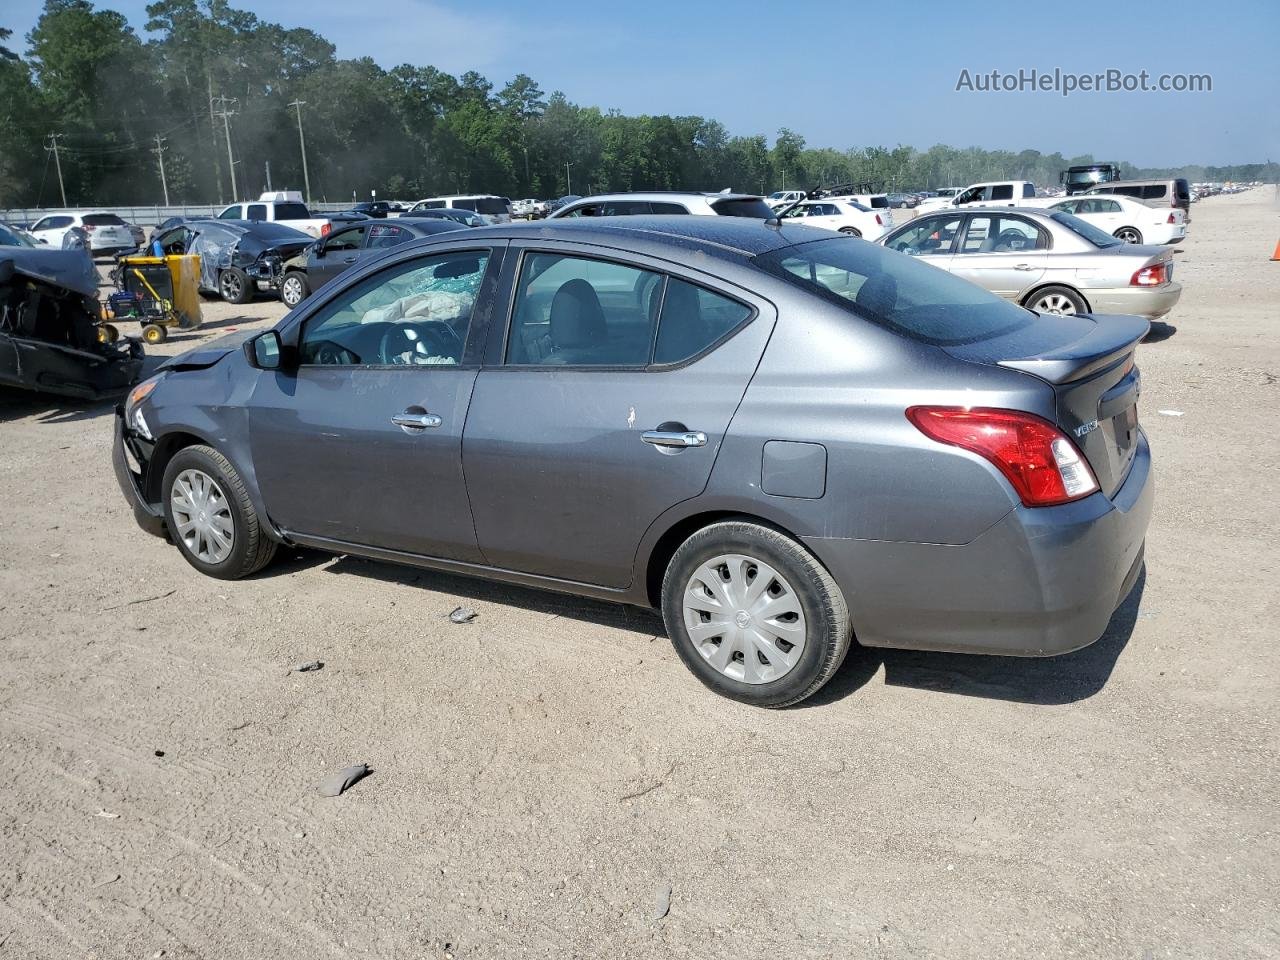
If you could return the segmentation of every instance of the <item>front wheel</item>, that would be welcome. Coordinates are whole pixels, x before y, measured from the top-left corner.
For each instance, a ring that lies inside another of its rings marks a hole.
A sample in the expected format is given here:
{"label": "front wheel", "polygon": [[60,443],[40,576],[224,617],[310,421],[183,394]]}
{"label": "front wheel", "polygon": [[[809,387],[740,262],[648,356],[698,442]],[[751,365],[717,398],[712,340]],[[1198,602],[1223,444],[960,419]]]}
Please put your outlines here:
{"label": "front wheel", "polygon": [[170,535],[184,557],[196,569],[209,576],[227,580],[239,579],[260,570],[274,555],[276,544],[265,533],[241,479],[229,460],[211,446],[196,445],[182,449],[170,461],[163,476],[164,513]]}
{"label": "front wheel", "polygon": [[843,227],[838,229],[840,233],[853,237],[860,238],[864,235],[855,227]]}
{"label": "front wheel", "polygon": [[281,284],[280,293],[282,302],[291,309],[303,301],[309,294],[308,284],[304,275],[297,272],[289,272],[284,278]]}
{"label": "front wheel", "polygon": [[1051,285],[1036,292],[1026,300],[1024,305],[1039,313],[1057,315],[1072,315],[1086,311],[1087,307],[1083,299],[1073,290],[1065,286]]}
{"label": "front wheel", "polygon": [[1122,227],[1115,231],[1113,236],[1125,243],[1138,244],[1142,244],[1142,235],[1138,229],[1131,227]]}
{"label": "front wheel", "polygon": [[808,698],[825,684],[843,662],[851,640],[851,626],[844,596],[826,569],[796,541],[768,527],[747,521],[725,521],[700,529],[681,545],[670,561],[662,584],[662,613],[676,652],[700,681],[719,694],[754,706],[782,708]]}
{"label": "front wheel", "polygon": [[246,302],[250,299],[252,291],[248,276],[242,269],[231,267],[222,271],[219,277],[219,292],[225,301],[236,304],[241,304]]}

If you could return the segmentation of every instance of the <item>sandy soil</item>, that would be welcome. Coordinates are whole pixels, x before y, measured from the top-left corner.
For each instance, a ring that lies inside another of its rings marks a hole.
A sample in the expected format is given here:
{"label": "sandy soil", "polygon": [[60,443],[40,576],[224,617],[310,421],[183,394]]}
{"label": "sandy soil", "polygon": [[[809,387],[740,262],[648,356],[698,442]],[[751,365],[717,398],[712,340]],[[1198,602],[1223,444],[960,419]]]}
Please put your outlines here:
{"label": "sandy soil", "polygon": [[[1276,610],[1280,264],[1267,261],[1280,235],[1271,187],[1200,203],[1177,266],[1184,299],[1142,352],[1143,416],[1157,459],[1159,489],[1145,580],[1097,645],[1047,662],[854,650],[828,691],[804,708],[770,714],[715,698],[685,672],[652,614],[374,563],[288,551],[259,578],[232,585],[198,577],[169,545],[138,532],[109,469],[110,407],[62,406],[6,394],[0,405],[0,725],[0,956],[17,958],[628,957],[1262,958],[1280,956]],[[283,308],[208,305],[208,328],[156,351],[173,352],[235,327],[261,326]],[[319,798],[314,787],[329,772],[363,761],[375,772],[340,798]],[[446,616],[460,602],[480,611],[475,623],[454,626]],[[655,899],[670,885],[670,915],[655,921]],[[291,664],[320,658],[320,672],[289,673]]]}

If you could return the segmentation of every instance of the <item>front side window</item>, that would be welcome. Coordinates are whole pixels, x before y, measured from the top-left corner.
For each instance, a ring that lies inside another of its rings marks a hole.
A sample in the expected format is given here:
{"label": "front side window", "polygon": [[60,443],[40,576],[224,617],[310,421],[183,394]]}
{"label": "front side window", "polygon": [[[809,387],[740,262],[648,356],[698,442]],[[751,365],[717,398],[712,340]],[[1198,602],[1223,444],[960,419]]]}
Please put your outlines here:
{"label": "front side window", "polygon": [[223,219],[234,220],[241,219],[242,215],[242,206],[238,204],[229,207],[219,214],[218,219]]}
{"label": "front side window", "polygon": [[330,235],[324,242],[325,253],[332,253],[344,251],[359,250],[369,227],[362,226],[341,231]]}
{"label": "front side window", "polygon": [[475,303],[489,258],[489,251],[462,251],[410,260],[383,271],[342,292],[308,320],[298,345],[302,365],[458,365],[461,361]]}
{"label": "front side window", "polygon": [[961,213],[942,217],[926,217],[918,222],[914,222],[900,234],[889,241],[886,246],[890,249],[913,256],[945,254],[949,253],[963,218]]}
{"label": "front side window", "polygon": [[661,297],[662,279],[659,274],[611,262],[540,252],[527,254],[523,261],[505,362],[517,365],[644,367],[648,363]]}

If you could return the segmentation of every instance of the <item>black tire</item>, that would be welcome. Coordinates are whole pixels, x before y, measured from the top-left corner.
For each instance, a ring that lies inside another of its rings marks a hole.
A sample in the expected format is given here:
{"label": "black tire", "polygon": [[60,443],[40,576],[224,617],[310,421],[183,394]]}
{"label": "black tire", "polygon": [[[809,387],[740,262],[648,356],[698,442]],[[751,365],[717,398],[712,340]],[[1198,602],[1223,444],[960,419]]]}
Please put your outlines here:
{"label": "black tire", "polygon": [[[694,533],[678,548],[669,563],[662,583],[662,614],[677,654],[704,685],[725,697],[758,707],[779,708],[798,703],[815,693],[833,676],[847,654],[853,632],[844,596],[830,574],[805,548],[789,537],[767,526],[745,520],[717,522]],[[805,614],[805,643],[796,665],[776,680],[754,684],[731,678],[713,667],[692,642],[684,621],[683,596],[691,578],[701,565],[723,554],[739,554],[768,564],[789,582]]]}
{"label": "black tire", "polygon": [[1137,228],[1131,227],[1122,227],[1113,232],[1113,237],[1128,243],[1139,244],[1143,242],[1142,234]]}
{"label": "black tire", "polygon": [[251,282],[244,271],[236,267],[231,267],[222,271],[219,275],[219,291],[224,301],[236,304],[243,304],[251,299],[253,290]]}
{"label": "black tire", "polygon": [[[1068,287],[1060,285],[1050,285],[1038,289],[1024,299],[1023,305],[1038,312],[1059,313],[1082,313],[1088,311],[1088,306],[1080,295],[1074,290]],[[1041,311],[1040,305],[1054,302],[1070,305],[1071,309],[1054,309],[1051,305]]]}
{"label": "black tire", "polygon": [[843,227],[837,232],[855,237],[860,238],[864,235],[857,228],[851,227]]}
{"label": "black tire", "polygon": [[303,301],[310,293],[309,285],[305,274],[297,271],[291,271],[285,274],[280,287],[280,300],[291,309]]}
{"label": "black tire", "polygon": [[167,330],[164,326],[157,324],[145,324],[142,329],[142,338],[149,344],[159,344],[166,340],[168,335]]}
{"label": "black tire", "polygon": [[[204,445],[195,445],[181,449],[170,461],[165,470],[161,489],[165,518],[171,538],[183,556],[194,568],[211,577],[227,580],[239,579],[257,572],[271,560],[277,545],[264,531],[242,481],[232,464],[214,448]],[[188,470],[198,470],[213,480],[228,505],[234,532],[230,553],[218,563],[207,562],[196,555],[180,534],[173,512],[173,487],[179,475]]]}

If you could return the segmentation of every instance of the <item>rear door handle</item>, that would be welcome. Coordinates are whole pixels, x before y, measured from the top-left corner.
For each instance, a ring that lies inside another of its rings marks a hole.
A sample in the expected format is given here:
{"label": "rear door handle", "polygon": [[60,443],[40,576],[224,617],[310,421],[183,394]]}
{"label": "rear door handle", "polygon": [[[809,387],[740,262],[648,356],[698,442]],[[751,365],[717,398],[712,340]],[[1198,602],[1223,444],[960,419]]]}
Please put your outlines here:
{"label": "rear door handle", "polygon": [[641,434],[642,441],[649,444],[662,447],[682,448],[701,447],[707,444],[708,438],[705,432],[699,431],[672,431],[650,430]]}
{"label": "rear door handle", "polygon": [[354,255],[349,257],[344,258],[344,263],[351,264],[355,262],[359,258]]}
{"label": "rear door handle", "polygon": [[1013,266],[1015,270],[1024,271],[1030,271],[1035,269],[1032,265],[1024,263]]}
{"label": "rear door handle", "polygon": [[430,428],[439,428],[443,422],[440,416],[427,413],[411,413],[405,412],[391,417],[391,423],[406,429],[415,431]]}

